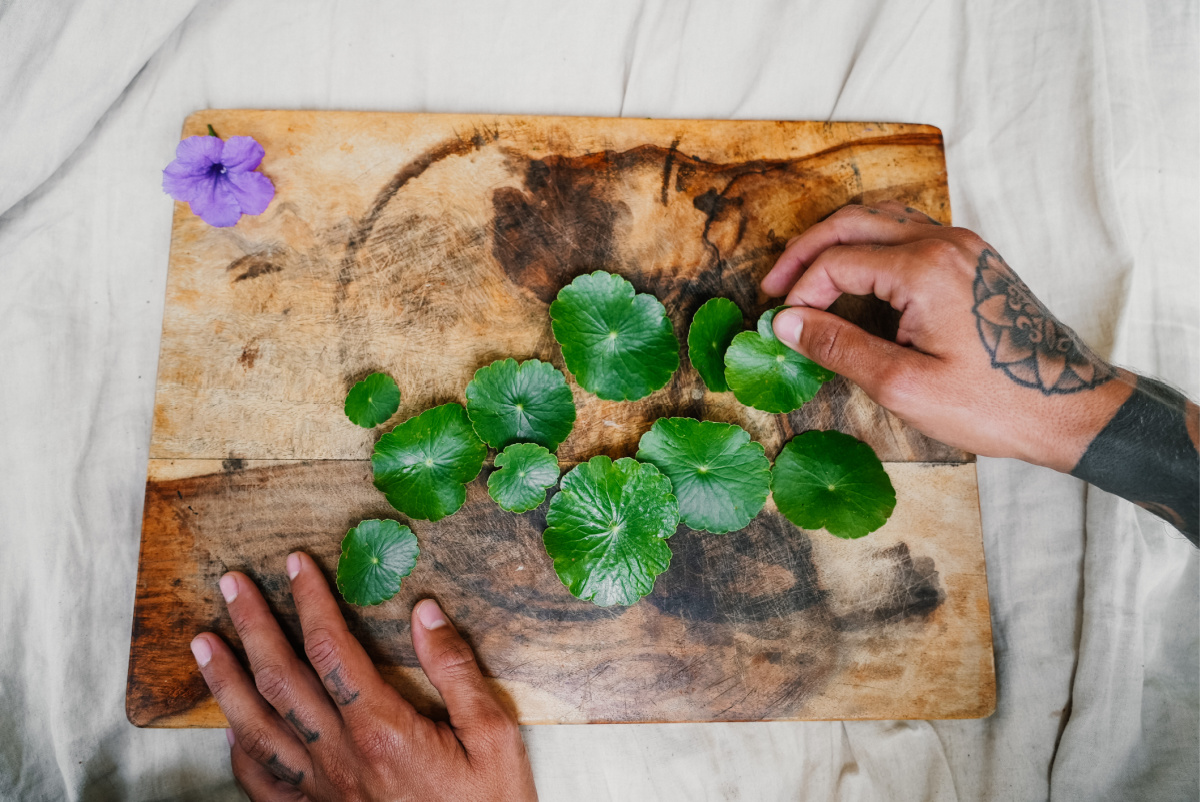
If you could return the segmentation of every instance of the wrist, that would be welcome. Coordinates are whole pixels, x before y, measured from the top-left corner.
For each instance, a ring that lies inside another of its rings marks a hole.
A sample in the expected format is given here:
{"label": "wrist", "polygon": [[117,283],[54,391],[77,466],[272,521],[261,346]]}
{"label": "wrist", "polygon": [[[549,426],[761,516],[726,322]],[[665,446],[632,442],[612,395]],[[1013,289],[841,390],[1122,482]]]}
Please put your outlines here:
{"label": "wrist", "polygon": [[1069,474],[1079,462],[1089,445],[1113,418],[1132,393],[1136,384],[1136,375],[1118,368],[1112,380],[1093,388],[1075,394],[1044,397],[1040,404],[1043,426],[1028,428],[1020,459]]}

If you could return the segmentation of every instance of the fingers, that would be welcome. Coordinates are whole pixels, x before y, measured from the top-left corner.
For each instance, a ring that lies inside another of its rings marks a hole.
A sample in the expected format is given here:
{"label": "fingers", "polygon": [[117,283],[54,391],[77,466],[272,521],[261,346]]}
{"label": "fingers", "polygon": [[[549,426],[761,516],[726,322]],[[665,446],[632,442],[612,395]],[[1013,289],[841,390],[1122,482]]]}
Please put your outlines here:
{"label": "fingers", "polygon": [[836,315],[816,309],[794,307],[780,312],[773,320],[774,332],[781,341],[808,358],[856,383],[876,402],[898,414],[904,415],[913,393],[913,386],[923,371],[933,368],[935,358],[872,335]]}
{"label": "fingers", "polygon": [[806,306],[824,310],[844,293],[856,295],[874,295],[892,304],[909,246],[887,247],[875,245],[834,246],[823,251],[800,277],[787,295],[785,303],[790,306]]}
{"label": "fingers", "polygon": [[328,695],[336,705],[343,718],[351,719],[371,706],[361,704],[363,699],[372,697],[404,715],[417,716],[415,709],[384,682],[360,643],[349,631],[328,584],[320,570],[308,555],[297,552],[287,557],[287,571],[292,583],[292,592],[304,634],[305,651]]}
{"label": "fingers", "polygon": [[417,604],[412,614],[412,632],[414,648],[421,665],[430,681],[445,701],[452,725],[470,754],[472,745],[507,737],[519,737],[515,721],[499,701],[485,681],[471,649],[458,633],[434,600],[426,598]]}
{"label": "fingers", "polygon": [[246,795],[254,802],[300,802],[307,799],[306,795],[295,786],[273,775],[268,769],[251,758],[233,738],[231,729],[230,734],[231,764],[235,779]]}
{"label": "fingers", "polygon": [[304,746],[286,726],[278,714],[262,697],[227,645],[213,633],[202,633],[192,640],[192,650],[205,680],[230,724],[237,742],[246,755],[278,777],[298,786],[312,773],[311,761]]}
{"label": "fingers", "polygon": [[907,219],[902,223],[898,217],[870,207],[853,205],[844,207],[829,217],[809,228],[791,242],[761,283],[762,290],[770,297],[783,296],[823,250],[838,245],[896,245],[910,242],[929,236],[930,227],[914,225]]}
{"label": "fingers", "polygon": [[341,720],[314,673],[298,658],[256,585],[246,575],[232,571],[222,577],[219,584],[235,627],[245,649],[258,692],[279,714],[298,737],[305,743],[313,743],[323,735],[329,736],[341,728]]}

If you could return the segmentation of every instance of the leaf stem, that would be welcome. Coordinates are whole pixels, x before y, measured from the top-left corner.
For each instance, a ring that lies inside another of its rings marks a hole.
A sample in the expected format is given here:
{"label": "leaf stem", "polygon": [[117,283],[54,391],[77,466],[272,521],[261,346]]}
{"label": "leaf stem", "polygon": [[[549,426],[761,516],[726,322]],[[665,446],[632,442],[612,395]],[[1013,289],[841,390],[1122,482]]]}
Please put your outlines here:
{"label": "leaf stem", "polygon": [[220,138],[216,132],[211,124],[208,124],[207,129],[208,135],[213,137]]}

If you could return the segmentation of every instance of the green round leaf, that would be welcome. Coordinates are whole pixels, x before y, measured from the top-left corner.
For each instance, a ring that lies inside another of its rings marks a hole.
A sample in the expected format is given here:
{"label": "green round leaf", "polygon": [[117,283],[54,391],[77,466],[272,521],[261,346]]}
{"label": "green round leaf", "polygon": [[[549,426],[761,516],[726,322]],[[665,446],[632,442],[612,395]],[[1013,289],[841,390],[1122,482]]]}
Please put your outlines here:
{"label": "green round leaf", "polygon": [[685,418],[659,419],[641,438],[637,459],[654,465],[671,480],[682,520],[692,529],[723,533],[742,529],[757,515],[764,505],[770,489],[770,463],[761,444],[752,441],[749,434],[738,425]]}
{"label": "green round leaf", "polygon": [[414,568],[419,554],[417,539],[409,527],[401,525],[393,520],[364,520],[356,527],[349,530],[341,544],[341,555],[337,566],[336,584],[344,599],[349,603],[362,606],[377,605],[394,597],[401,587],[402,579],[410,574]]}
{"label": "green round leaf", "polygon": [[679,347],[670,321],[662,304],[651,295],[636,293],[632,284],[619,276],[602,271],[578,277],[561,290],[550,308],[554,336],[561,346],[566,366],[583,388],[603,399],[616,401],[637,400],[665,386],[679,365]]}
{"label": "green round leaf", "polygon": [[436,521],[458,510],[466,499],[465,484],[478,476],[488,449],[475,433],[462,406],[456,403],[448,403],[431,409],[409,419],[382,436],[375,447],[372,459],[375,486],[384,493],[392,506],[409,517]]}
{"label": "green round leaf", "polygon": [[725,298],[713,298],[700,307],[693,319],[688,335],[688,358],[701,377],[706,387],[713,392],[726,392],[729,388],[725,376],[725,353],[733,339],[743,328],[743,316],[736,304]]}
{"label": "green round leaf", "polygon": [[509,358],[479,369],[466,387],[467,411],[477,434],[491,447],[501,449],[518,442],[534,442],[554,451],[571,432],[577,415],[572,394],[561,371],[551,365],[535,359],[518,364],[514,359]]}
{"label": "green round leaf", "polygon": [[797,409],[815,396],[822,384],[836,375],[832,372],[792,350],[774,336],[771,323],[778,309],[765,312],[758,322],[757,331],[737,333],[725,354],[725,377],[737,400],[746,405],[769,413],[786,413]]}
{"label": "green round leaf", "polygon": [[488,492],[501,508],[513,513],[522,513],[534,509],[545,500],[547,490],[557,482],[559,477],[559,465],[554,455],[544,447],[531,443],[518,443],[509,446],[494,459],[496,470],[488,477]]}
{"label": "green round leaf", "polygon": [[372,428],[388,420],[398,409],[401,397],[400,391],[396,383],[389,375],[382,373],[373,373],[353,386],[347,396],[344,407],[345,413],[352,422],[361,427]]}
{"label": "green round leaf", "polygon": [[668,479],[654,467],[625,457],[614,462],[606,456],[597,456],[567,472],[550,504],[543,539],[558,577],[573,595],[601,606],[630,605],[652,590],[656,576],[667,569],[672,553],[665,539],[673,534],[678,524],[678,506]]}
{"label": "green round leaf", "polygon": [[776,459],[772,477],[772,489],[776,504],[781,513],[797,526],[811,530],[826,528],[831,534],[844,538],[860,538],[881,527],[891,515],[896,503],[895,491],[880,460],[867,444],[840,432],[811,430],[798,435],[786,444]]}

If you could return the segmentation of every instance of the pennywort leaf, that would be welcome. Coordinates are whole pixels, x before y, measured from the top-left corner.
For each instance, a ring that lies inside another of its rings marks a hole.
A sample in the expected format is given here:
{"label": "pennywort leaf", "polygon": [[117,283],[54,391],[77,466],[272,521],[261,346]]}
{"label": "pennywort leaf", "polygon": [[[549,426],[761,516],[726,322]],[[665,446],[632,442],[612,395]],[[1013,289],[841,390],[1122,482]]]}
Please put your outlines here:
{"label": "pennywort leaf", "polygon": [[725,353],[733,339],[743,328],[743,316],[736,304],[725,298],[713,298],[701,306],[694,316],[688,334],[688,357],[709,390],[713,392],[726,392],[729,388],[725,375]]}
{"label": "pennywort leaf", "polygon": [[513,358],[496,361],[478,370],[466,388],[467,411],[477,434],[491,447],[502,450],[513,443],[526,442],[538,443],[553,452],[570,433],[577,415],[571,392],[562,373],[552,365],[534,359],[518,364]]}
{"label": "pennywort leaf", "polygon": [[636,293],[633,285],[620,276],[601,271],[578,277],[562,289],[550,307],[553,333],[561,347],[566,366],[583,388],[603,399],[616,401],[637,400],[665,386],[679,365],[679,349],[672,325],[662,304],[651,295]]}
{"label": "pennywort leaf", "polygon": [[372,459],[375,486],[384,493],[392,506],[409,517],[437,521],[458,510],[465,501],[465,485],[479,474],[488,450],[474,431],[463,407],[456,403],[448,403],[431,409],[409,419],[382,436],[375,447]]}
{"label": "pennywort leaf", "polygon": [[678,506],[669,480],[654,467],[625,457],[614,462],[606,456],[597,456],[574,468],[563,477],[559,492],[551,499],[543,541],[559,578],[573,595],[601,606],[630,605],[652,590],[656,576],[667,569],[672,553],[666,542],[678,526]]}
{"label": "pennywort leaf", "polygon": [[347,396],[344,409],[347,416],[352,422],[361,427],[372,428],[388,420],[397,411],[401,398],[401,393],[396,383],[389,375],[382,373],[373,373],[353,386]]}
{"label": "pennywort leaf", "polygon": [[505,448],[495,459],[494,464],[497,470],[490,475],[488,481],[489,494],[501,508],[513,513],[523,513],[538,507],[545,499],[547,490],[555,485],[559,478],[559,465],[554,455],[544,447],[533,443],[516,443]]}
{"label": "pennywort leaf", "polygon": [[341,544],[341,553],[337,567],[336,584],[344,599],[349,603],[362,606],[377,605],[394,597],[401,587],[402,579],[410,574],[414,568],[419,554],[417,539],[409,527],[387,519],[381,520],[364,520],[347,533]]}
{"label": "pennywort leaf", "polygon": [[764,506],[770,487],[770,463],[761,444],[753,441],[744,429],[732,424],[683,418],[664,418],[657,421],[641,438],[636,459],[655,466],[671,480],[682,520],[692,529],[721,533],[739,530],[747,526]]}
{"label": "pennywort leaf", "polygon": [[778,309],[767,311],[759,320],[756,331],[737,333],[725,354],[725,375],[729,385],[738,401],[759,410],[772,413],[785,413],[793,411],[814,397],[823,383],[836,375],[789,348],[774,336],[771,324]]}
{"label": "pennywort leaf", "polygon": [[772,490],[776,504],[782,514],[799,527],[811,530],[823,528],[841,538],[860,538],[879,528],[888,520],[896,505],[896,494],[883,465],[870,446],[848,435],[835,431],[811,430],[798,435],[786,444],[776,459],[772,477]]}

